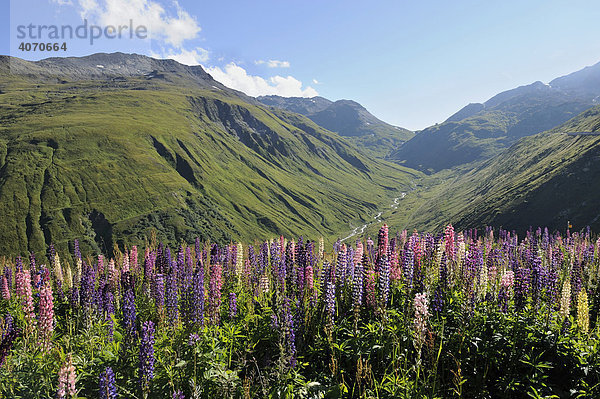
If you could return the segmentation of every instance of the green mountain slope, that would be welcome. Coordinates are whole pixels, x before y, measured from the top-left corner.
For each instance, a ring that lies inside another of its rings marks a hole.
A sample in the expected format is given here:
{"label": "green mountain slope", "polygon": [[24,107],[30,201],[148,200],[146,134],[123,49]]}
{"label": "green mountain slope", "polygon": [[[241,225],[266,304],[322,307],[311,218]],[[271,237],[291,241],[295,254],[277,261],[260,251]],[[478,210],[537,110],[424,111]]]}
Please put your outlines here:
{"label": "green mountain slope", "polygon": [[[421,182],[421,186],[408,194],[399,209],[387,215],[389,223],[398,228],[438,228],[451,221],[459,228],[483,227],[487,225],[497,227],[502,226],[522,232],[533,226],[547,226],[552,229],[565,229],[569,220],[577,230],[589,225],[594,231],[600,229],[600,121],[600,107],[594,107],[560,126],[549,131],[523,138],[506,150],[477,168],[465,173],[448,171],[431,176]],[[598,135],[580,135],[572,132],[598,132]]]}
{"label": "green mountain slope", "polygon": [[501,93],[482,104],[470,104],[442,123],[428,128],[420,132],[412,139],[389,156],[407,166],[431,172],[488,159],[505,149],[522,137],[542,132],[561,124],[597,104],[600,94],[600,63],[567,76],[553,80],[548,85],[538,82]]}
{"label": "green mountain slope", "polygon": [[43,250],[51,242],[62,248],[75,238],[84,236],[83,245],[97,249],[111,249],[114,244],[130,244],[142,241],[155,228],[161,239],[174,243],[198,236],[220,241],[297,234],[334,236],[348,228],[349,223],[363,219],[387,202],[418,173],[384,162],[374,162],[337,135],[322,128],[303,116],[280,110],[270,110],[251,99],[216,82],[199,67],[186,67],[173,61],[121,54],[101,54],[83,58],[53,59],[32,63],[6,57],[0,58],[0,178],[0,253],[12,254]]}
{"label": "green mountain slope", "polygon": [[373,155],[380,157],[385,157],[393,150],[399,147],[414,136],[414,132],[385,123],[371,114],[361,105],[354,101],[348,100],[331,101],[320,97],[307,98],[295,97],[287,98],[273,95],[256,98],[264,104],[273,107],[280,108],[305,115],[320,126],[343,136],[356,145],[368,151]]}

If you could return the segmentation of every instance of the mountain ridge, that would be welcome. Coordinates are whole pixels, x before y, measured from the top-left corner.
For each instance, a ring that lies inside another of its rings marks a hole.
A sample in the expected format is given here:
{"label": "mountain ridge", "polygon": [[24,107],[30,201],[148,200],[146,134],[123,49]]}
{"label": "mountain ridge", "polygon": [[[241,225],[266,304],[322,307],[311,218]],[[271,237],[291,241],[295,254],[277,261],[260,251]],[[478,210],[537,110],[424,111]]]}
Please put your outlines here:
{"label": "mountain ridge", "polygon": [[284,109],[305,115],[314,122],[326,129],[337,133],[349,139],[357,146],[370,150],[372,154],[381,157],[387,156],[391,149],[397,148],[413,137],[414,133],[406,129],[394,126],[382,121],[371,114],[364,106],[353,100],[341,100],[333,101],[320,97],[307,98],[297,97],[261,96],[256,99],[266,105]]}
{"label": "mountain ridge", "polygon": [[488,159],[505,149],[522,137],[542,132],[563,123],[597,104],[600,93],[600,63],[552,80],[548,85],[539,81],[499,93],[482,104],[469,104],[442,123],[426,128],[389,156],[404,165],[430,173]]}

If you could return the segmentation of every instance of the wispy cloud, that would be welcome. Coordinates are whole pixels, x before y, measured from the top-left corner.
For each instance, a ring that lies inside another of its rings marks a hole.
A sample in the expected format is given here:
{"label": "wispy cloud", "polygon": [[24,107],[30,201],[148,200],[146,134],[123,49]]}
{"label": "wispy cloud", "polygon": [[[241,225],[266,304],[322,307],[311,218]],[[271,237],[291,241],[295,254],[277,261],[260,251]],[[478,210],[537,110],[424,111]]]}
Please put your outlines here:
{"label": "wispy cloud", "polygon": [[288,68],[291,66],[289,61],[271,60],[266,61],[264,60],[259,60],[254,62],[257,65],[265,65],[270,68]]}
{"label": "wispy cloud", "polygon": [[251,96],[270,95],[278,95],[286,97],[311,97],[318,96],[318,92],[310,86],[303,88],[302,82],[292,76],[283,77],[278,75],[265,79],[259,76],[249,75],[245,69],[233,63],[229,63],[224,68],[216,67],[206,67],[205,69],[218,81],[229,87],[239,90]]}

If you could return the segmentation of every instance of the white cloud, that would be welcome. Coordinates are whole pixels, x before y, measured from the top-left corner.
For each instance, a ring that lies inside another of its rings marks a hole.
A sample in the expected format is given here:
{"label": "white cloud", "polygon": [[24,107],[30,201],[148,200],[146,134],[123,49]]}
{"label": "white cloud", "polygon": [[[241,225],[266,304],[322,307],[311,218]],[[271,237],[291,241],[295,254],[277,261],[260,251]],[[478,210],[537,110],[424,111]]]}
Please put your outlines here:
{"label": "white cloud", "polygon": [[51,2],[60,5],[58,6],[69,5],[73,5],[72,0],[51,0]]}
{"label": "white cloud", "polygon": [[203,48],[197,47],[196,49],[192,50],[181,49],[177,52],[171,51],[165,54],[152,54],[153,57],[158,58],[165,58],[172,59],[182,64],[191,66],[198,65],[205,62],[209,60],[209,51]]}
{"label": "white cloud", "polygon": [[[182,9],[176,0],[172,0],[176,11],[176,15],[171,15],[157,2],[150,0],[78,0],[81,17],[93,20],[102,25],[129,25],[130,19],[135,26],[145,25],[153,39],[157,39],[177,48],[181,47],[184,41],[196,38],[201,29],[194,17]],[[52,0],[62,2],[66,0]]]}
{"label": "white cloud", "polygon": [[216,80],[231,88],[242,91],[248,95],[256,97],[262,95],[278,95],[286,97],[311,97],[318,96],[318,92],[313,88],[309,86],[303,89],[302,82],[291,76],[283,77],[278,75],[265,79],[259,76],[249,75],[245,69],[233,63],[229,63],[223,69],[219,67],[206,67],[207,72],[211,74]]}
{"label": "white cloud", "polygon": [[313,84],[318,85],[316,84],[320,84],[320,82],[316,79],[312,79]]}
{"label": "white cloud", "polygon": [[288,68],[291,66],[289,61],[271,60],[266,61],[262,60],[255,61],[256,66],[257,65],[261,65],[265,64],[270,68]]}

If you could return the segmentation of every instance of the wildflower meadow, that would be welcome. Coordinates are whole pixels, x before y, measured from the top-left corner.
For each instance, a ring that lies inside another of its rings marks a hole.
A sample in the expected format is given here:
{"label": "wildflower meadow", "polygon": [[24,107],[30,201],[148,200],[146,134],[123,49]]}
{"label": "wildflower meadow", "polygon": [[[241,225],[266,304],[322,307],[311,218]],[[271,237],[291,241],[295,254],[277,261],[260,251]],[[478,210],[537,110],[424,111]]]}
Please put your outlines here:
{"label": "wildflower meadow", "polygon": [[375,240],[338,241],[326,247],[321,240],[279,238],[263,242],[218,244],[198,241],[172,248],[151,239],[145,247],[116,248],[109,254],[83,254],[75,240],[69,253],[57,253],[51,245],[47,253],[2,259],[0,274],[0,398],[323,398],[328,397],[375,398],[588,398],[600,397],[599,311],[600,241],[588,231],[560,234],[537,228],[521,236],[505,230],[455,231],[450,224],[440,234],[399,232],[392,236],[384,224]]}

